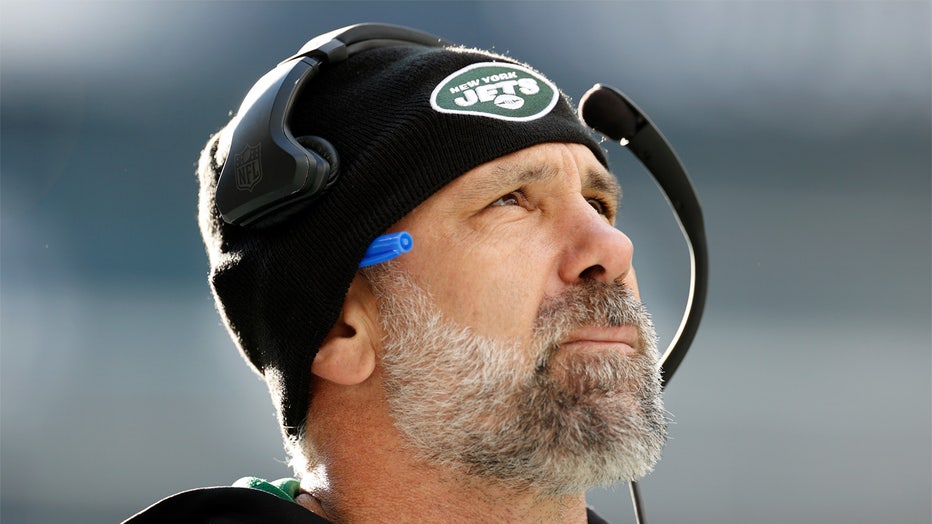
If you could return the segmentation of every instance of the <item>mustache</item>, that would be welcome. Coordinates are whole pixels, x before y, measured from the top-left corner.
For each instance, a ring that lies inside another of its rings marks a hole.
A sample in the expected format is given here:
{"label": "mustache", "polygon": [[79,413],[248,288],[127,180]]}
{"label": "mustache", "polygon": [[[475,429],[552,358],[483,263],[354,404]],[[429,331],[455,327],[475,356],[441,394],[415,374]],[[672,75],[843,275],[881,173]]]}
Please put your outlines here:
{"label": "mustache", "polygon": [[652,318],[646,307],[634,295],[626,285],[620,282],[602,282],[589,279],[567,289],[558,295],[546,298],[539,308],[534,327],[535,338],[542,340],[551,352],[559,342],[573,330],[588,326],[620,327],[626,325],[634,325],[638,331],[638,347],[642,351],[655,349],[656,339]]}

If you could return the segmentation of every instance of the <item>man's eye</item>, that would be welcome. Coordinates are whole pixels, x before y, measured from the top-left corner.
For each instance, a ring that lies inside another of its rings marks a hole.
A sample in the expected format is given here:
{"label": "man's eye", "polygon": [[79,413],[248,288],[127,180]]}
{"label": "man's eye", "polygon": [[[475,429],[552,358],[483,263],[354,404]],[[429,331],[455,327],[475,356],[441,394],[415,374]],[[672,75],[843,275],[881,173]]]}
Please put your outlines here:
{"label": "man's eye", "polygon": [[607,215],[608,211],[608,207],[602,200],[595,198],[587,198],[587,202],[601,215]]}
{"label": "man's eye", "polygon": [[492,206],[510,206],[521,205],[523,197],[519,192],[512,192],[501,197],[489,205]]}

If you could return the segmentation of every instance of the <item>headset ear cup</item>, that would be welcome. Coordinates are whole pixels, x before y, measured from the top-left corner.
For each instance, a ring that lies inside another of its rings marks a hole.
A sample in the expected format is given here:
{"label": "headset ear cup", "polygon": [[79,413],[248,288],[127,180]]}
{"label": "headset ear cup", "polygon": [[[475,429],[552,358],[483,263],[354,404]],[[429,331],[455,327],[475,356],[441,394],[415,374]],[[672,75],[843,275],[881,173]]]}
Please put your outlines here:
{"label": "headset ear cup", "polygon": [[328,177],[320,191],[325,191],[331,187],[338,178],[340,169],[339,156],[334,146],[328,141],[318,136],[305,135],[296,138],[297,142],[313,153],[315,153],[328,162],[329,166],[329,170]]}
{"label": "headset ear cup", "polygon": [[314,200],[332,186],[339,176],[339,157],[333,145],[323,138],[316,136],[302,136],[294,139],[314,157],[316,162],[326,169],[326,179],[320,189],[314,192],[314,196],[284,202],[275,209],[273,213],[269,213],[249,224],[255,228],[265,228],[278,225],[285,222],[293,216],[308,208]]}

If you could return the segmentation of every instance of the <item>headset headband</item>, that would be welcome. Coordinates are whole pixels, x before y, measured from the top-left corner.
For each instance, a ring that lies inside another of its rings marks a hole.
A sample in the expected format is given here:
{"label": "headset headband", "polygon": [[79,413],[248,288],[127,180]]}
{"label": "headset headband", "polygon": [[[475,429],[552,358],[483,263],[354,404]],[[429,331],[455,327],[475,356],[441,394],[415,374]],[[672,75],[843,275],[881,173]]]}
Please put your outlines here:
{"label": "headset headband", "polygon": [[327,65],[338,63],[359,52],[374,48],[396,45],[444,46],[446,42],[431,34],[400,26],[380,24],[358,24],[320,35],[311,40],[294,55],[281,63],[257,82],[246,96],[236,116],[229,153],[217,184],[216,204],[224,221],[230,224],[259,226],[277,222],[297,212],[336,180],[338,154],[327,141],[319,138],[309,142],[296,140],[290,129],[290,114],[294,103],[302,89]]}

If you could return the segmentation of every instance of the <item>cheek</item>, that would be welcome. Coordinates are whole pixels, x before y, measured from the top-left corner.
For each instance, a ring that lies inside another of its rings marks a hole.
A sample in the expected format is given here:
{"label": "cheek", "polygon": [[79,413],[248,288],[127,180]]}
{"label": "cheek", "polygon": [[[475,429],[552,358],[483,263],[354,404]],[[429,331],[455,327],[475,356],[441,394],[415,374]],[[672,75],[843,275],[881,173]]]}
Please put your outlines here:
{"label": "cheek", "polygon": [[538,256],[515,244],[496,249],[484,244],[474,244],[467,248],[447,248],[445,252],[427,250],[431,248],[428,243],[425,247],[425,254],[435,252],[437,256],[411,257],[404,265],[431,293],[436,303],[450,320],[473,329],[478,334],[488,336],[526,338],[530,336],[543,295],[546,270]]}
{"label": "cheek", "polygon": [[457,301],[459,309],[458,313],[481,334],[490,336],[527,338],[531,333],[542,298],[541,287],[527,273],[498,268],[478,277],[465,289],[461,289]]}

